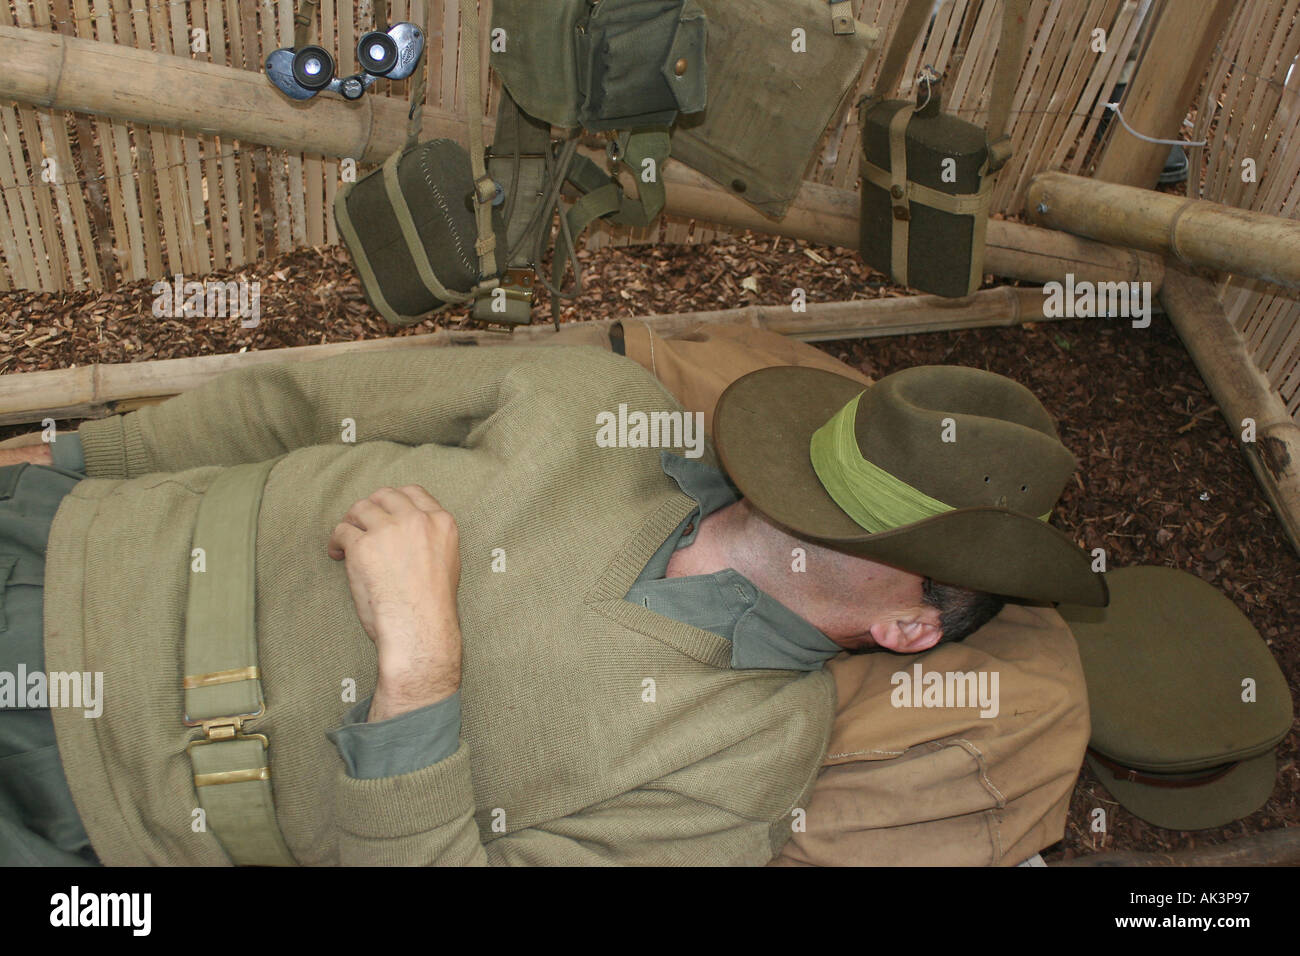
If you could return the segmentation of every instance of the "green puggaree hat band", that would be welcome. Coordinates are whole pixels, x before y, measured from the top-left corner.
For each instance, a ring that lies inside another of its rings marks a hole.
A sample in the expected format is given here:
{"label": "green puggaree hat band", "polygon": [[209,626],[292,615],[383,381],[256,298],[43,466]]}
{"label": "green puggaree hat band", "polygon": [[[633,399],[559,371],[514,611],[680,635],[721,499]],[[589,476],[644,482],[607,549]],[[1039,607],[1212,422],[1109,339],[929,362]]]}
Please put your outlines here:
{"label": "green puggaree hat band", "polygon": [[[914,523],[956,509],[930,496],[863,458],[855,435],[855,424],[859,401],[864,393],[858,394],[811,436],[809,452],[814,470],[825,489],[838,506],[866,531],[875,533]],[[1050,512],[1038,517],[1045,522]]]}

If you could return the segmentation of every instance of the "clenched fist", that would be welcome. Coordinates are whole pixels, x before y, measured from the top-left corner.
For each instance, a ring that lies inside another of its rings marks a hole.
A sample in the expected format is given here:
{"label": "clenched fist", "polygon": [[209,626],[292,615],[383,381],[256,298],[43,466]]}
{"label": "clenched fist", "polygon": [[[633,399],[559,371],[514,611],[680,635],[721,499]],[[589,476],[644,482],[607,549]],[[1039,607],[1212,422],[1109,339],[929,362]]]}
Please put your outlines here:
{"label": "clenched fist", "polygon": [[423,488],[410,484],[398,489],[384,487],[354,504],[331,534],[327,550],[332,560],[344,560],[352,598],[361,624],[377,648],[378,678],[368,717],[373,722],[423,707],[449,697],[459,688],[461,673],[461,640],[456,599],[460,570],[457,527],[453,517]]}

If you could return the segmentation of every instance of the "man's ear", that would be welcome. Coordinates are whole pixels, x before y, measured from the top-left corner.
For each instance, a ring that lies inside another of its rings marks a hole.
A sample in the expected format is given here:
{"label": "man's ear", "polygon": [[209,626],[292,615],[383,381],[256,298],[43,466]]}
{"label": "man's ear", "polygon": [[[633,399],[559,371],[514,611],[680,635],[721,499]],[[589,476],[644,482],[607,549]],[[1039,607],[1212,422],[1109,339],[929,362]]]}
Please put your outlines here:
{"label": "man's ear", "polygon": [[880,646],[899,653],[917,653],[931,649],[938,643],[942,636],[942,630],[937,624],[917,618],[893,620],[871,626],[870,632],[876,643]]}

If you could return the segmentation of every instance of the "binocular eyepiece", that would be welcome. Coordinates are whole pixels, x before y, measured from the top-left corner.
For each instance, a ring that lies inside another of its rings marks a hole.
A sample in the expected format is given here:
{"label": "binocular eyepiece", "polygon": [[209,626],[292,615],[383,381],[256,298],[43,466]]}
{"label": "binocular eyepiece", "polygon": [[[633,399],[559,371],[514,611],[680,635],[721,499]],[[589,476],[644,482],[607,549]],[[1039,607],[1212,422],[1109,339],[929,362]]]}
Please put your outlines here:
{"label": "binocular eyepiece", "polygon": [[399,62],[400,52],[396,40],[386,32],[373,31],[362,36],[357,45],[357,59],[364,71],[375,76],[386,76],[392,72]]}
{"label": "binocular eyepiece", "polygon": [[350,77],[336,78],[336,61],[329,51],[318,45],[307,45],[295,50],[287,48],[274,51],[266,60],[266,71],[273,84],[291,98],[301,100],[309,99],[322,91],[338,92],[348,100],[356,100],[381,77],[396,81],[410,77],[424,52],[425,35],[419,27],[411,23],[402,22],[392,26],[388,31],[371,31],[360,37],[355,54],[363,72]]}
{"label": "binocular eyepiece", "polygon": [[299,85],[311,91],[318,91],[327,87],[334,77],[336,68],[335,61],[331,54],[321,46],[309,45],[302,48],[295,53],[292,60],[292,77]]}

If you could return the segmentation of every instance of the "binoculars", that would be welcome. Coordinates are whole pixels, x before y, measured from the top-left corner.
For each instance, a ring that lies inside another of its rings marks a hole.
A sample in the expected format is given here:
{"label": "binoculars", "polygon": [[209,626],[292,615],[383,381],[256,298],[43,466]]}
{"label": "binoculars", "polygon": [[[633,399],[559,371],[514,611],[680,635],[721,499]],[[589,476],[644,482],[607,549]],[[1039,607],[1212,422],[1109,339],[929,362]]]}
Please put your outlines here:
{"label": "binoculars", "polygon": [[357,58],[363,72],[347,77],[336,77],[336,62],[330,52],[319,45],[306,45],[296,50],[288,48],[279,49],[270,54],[266,62],[267,75],[276,87],[293,99],[306,100],[323,91],[338,92],[347,100],[357,100],[380,78],[403,80],[413,73],[424,51],[425,35],[419,27],[409,22],[399,22],[386,31],[371,31],[362,36],[357,45]]}

